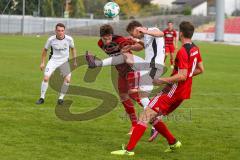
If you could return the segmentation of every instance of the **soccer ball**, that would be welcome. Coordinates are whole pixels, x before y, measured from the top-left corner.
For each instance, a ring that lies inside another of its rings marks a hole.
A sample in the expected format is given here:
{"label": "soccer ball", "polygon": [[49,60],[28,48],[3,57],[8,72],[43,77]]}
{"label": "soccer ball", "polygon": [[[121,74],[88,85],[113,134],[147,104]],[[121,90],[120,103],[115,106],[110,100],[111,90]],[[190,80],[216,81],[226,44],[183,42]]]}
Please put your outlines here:
{"label": "soccer ball", "polygon": [[120,10],[120,8],[118,4],[114,2],[109,2],[105,4],[104,9],[104,15],[109,18],[113,18],[117,16],[119,14]]}

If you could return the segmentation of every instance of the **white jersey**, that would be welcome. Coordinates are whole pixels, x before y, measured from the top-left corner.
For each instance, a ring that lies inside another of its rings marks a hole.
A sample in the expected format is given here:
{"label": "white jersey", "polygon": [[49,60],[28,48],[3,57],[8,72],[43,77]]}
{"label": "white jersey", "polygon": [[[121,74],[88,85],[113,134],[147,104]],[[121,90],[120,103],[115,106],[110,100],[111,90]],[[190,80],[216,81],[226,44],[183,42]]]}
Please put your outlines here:
{"label": "white jersey", "polygon": [[[150,65],[151,68],[160,68],[157,66],[162,66],[164,65],[165,53],[165,49],[164,38],[162,37],[154,37],[150,35],[146,34],[144,34],[144,38],[145,56],[145,61],[147,61]],[[148,30],[159,30],[158,28],[154,27],[152,28],[148,28]]]}
{"label": "white jersey", "polygon": [[56,35],[52,36],[51,36],[47,41],[45,45],[45,49],[47,49],[51,48],[51,50],[50,54],[49,59],[56,61],[59,61],[64,62],[68,60],[69,56],[69,48],[74,48],[74,42],[72,37],[67,35],[65,35],[64,39],[60,40],[61,39],[57,39]]}

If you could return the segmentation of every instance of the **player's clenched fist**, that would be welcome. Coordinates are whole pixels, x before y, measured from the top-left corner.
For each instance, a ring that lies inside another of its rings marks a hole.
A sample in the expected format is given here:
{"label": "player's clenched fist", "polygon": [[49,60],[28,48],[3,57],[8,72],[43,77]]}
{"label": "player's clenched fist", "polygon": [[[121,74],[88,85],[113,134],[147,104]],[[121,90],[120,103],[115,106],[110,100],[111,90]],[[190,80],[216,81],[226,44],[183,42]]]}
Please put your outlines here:
{"label": "player's clenched fist", "polygon": [[41,63],[40,66],[41,71],[43,71],[45,67],[45,64],[43,63]]}
{"label": "player's clenched fist", "polygon": [[130,51],[131,49],[131,45],[128,45],[124,46],[121,50],[122,53],[125,53]]}
{"label": "player's clenched fist", "polygon": [[140,32],[145,33],[143,34],[147,33],[147,28],[141,27],[137,27],[136,30],[138,30]]}

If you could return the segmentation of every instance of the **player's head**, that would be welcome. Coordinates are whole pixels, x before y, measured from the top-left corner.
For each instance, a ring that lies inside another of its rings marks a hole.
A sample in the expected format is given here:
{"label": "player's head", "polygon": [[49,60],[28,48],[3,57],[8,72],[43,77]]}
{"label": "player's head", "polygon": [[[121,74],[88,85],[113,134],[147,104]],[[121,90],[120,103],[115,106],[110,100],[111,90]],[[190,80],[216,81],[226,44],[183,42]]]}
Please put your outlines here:
{"label": "player's head", "polygon": [[100,36],[104,44],[108,44],[112,42],[112,35],[114,34],[113,29],[111,25],[105,24],[106,25],[102,25],[100,28]]}
{"label": "player's head", "polygon": [[58,39],[64,39],[65,33],[65,25],[61,23],[58,23],[55,27],[55,32]]}
{"label": "player's head", "polygon": [[130,22],[126,28],[126,30],[131,36],[135,38],[139,38],[139,39],[143,37],[143,33],[138,31],[136,28],[138,27],[142,27],[142,24],[139,22],[134,20]]}
{"label": "player's head", "polygon": [[173,22],[172,21],[168,21],[167,25],[169,30],[172,30],[173,28]]}
{"label": "player's head", "polygon": [[182,21],[179,26],[179,36],[180,40],[185,39],[191,39],[193,35],[194,31],[194,25],[190,22],[186,21]]}

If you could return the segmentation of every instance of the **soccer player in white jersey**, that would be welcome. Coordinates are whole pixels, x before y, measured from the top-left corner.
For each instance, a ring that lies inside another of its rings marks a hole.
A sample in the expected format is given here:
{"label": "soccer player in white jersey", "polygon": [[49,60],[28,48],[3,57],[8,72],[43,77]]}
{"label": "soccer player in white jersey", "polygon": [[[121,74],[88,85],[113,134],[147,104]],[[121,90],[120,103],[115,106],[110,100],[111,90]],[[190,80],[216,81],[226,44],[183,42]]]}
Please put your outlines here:
{"label": "soccer player in white jersey", "polygon": [[[70,68],[70,66],[68,62],[70,49],[72,53],[72,57],[74,58],[74,66],[77,66],[76,59],[76,51],[73,38],[67,35],[65,35],[65,25],[61,23],[58,23],[55,27],[55,33],[56,35],[49,37],[42,51],[41,61],[40,68],[42,72],[44,69],[44,77],[41,86],[41,94],[40,99],[35,103],[38,104],[43,104],[44,102],[45,96],[48,86],[49,79],[54,71],[59,67],[62,74],[64,78],[64,82],[61,88],[60,94],[57,103],[60,105],[64,103],[63,99],[68,89],[71,77]],[[45,64],[47,53],[47,52],[50,47],[52,49],[51,50],[48,63],[47,64],[45,68]]]}

